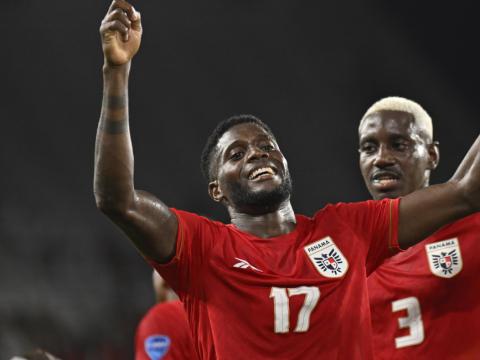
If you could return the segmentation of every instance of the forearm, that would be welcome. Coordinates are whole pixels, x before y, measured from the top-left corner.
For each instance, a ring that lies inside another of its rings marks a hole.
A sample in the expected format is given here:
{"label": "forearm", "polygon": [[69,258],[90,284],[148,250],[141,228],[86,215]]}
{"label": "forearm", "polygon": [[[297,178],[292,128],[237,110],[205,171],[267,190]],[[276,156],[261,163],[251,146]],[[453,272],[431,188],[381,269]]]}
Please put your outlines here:
{"label": "forearm", "polygon": [[98,206],[103,210],[126,210],[133,201],[135,192],[133,183],[134,161],[129,129],[128,108],[128,82],[130,63],[118,66],[111,66],[105,65],[103,69],[104,87],[101,113],[97,131],[95,155],[94,191]]}
{"label": "forearm", "polygon": [[401,248],[405,249],[419,242],[430,235],[438,229],[443,226],[477,211],[465,197],[464,191],[461,185],[455,181],[450,181],[443,184],[429,186],[429,187],[415,192],[403,198],[400,202],[400,211],[398,239]]}

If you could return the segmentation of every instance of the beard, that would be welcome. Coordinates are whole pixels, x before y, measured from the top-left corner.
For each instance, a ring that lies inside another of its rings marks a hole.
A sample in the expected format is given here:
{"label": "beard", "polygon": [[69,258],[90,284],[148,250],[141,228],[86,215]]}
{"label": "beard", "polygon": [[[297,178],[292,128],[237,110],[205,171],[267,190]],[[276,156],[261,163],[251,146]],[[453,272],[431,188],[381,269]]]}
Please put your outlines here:
{"label": "beard", "polygon": [[250,213],[253,209],[256,214],[263,214],[277,210],[281,204],[290,198],[292,191],[292,181],[289,172],[287,171],[280,185],[272,190],[252,191],[246,186],[239,183],[231,183],[228,185],[230,194],[230,200],[236,209],[248,209]]}

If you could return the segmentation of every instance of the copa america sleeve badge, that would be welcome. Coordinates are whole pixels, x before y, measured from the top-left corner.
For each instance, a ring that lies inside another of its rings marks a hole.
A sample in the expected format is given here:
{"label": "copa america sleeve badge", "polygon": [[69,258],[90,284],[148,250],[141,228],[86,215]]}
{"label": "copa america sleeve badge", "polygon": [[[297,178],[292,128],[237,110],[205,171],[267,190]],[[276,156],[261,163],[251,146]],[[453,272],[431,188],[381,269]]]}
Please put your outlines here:
{"label": "copa america sleeve badge", "polygon": [[330,278],[338,278],[344,276],[348,269],[348,261],[330,237],[326,237],[313,243],[311,243],[304,247],[304,250],[316,269],[322,276]]}
{"label": "copa america sleeve badge", "polygon": [[459,243],[457,238],[456,238],[446,240],[425,245],[426,252],[430,269],[433,274],[439,277],[446,278],[451,278],[458,274],[462,270],[463,264]]}
{"label": "copa america sleeve badge", "polygon": [[148,337],[145,341],[144,346],[145,346],[145,350],[147,354],[151,360],[159,360],[163,358],[167,354],[170,347],[171,342],[169,337],[164,335],[153,335]]}

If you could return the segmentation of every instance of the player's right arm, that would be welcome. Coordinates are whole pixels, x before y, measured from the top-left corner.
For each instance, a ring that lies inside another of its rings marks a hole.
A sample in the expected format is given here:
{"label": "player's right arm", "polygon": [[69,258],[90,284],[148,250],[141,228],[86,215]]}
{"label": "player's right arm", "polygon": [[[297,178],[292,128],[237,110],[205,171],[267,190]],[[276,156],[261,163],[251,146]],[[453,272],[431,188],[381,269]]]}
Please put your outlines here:
{"label": "player's right arm", "polygon": [[97,207],[119,226],[129,237],[143,254],[158,262],[165,262],[172,258],[175,252],[175,243],[177,228],[177,219],[165,204],[152,195],[135,189],[134,184],[134,161],[129,129],[128,96],[128,83],[131,61],[140,46],[142,31],[140,13],[135,10],[132,5],[123,0],[114,0],[100,26],[100,32],[104,57],[103,75],[104,83],[103,98],[100,118],[97,131],[95,154],[94,190]]}

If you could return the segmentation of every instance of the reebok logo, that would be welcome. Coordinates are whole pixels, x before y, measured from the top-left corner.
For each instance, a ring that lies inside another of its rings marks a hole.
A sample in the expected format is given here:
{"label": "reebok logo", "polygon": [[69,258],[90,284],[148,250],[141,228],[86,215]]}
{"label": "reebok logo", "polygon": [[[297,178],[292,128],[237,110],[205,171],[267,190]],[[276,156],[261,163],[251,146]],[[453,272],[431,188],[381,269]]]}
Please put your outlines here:
{"label": "reebok logo", "polygon": [[263,271],[253,266],[247,261],[243,259],[237,258],[234,259],[240,261],[233,265],[233,267],[238,268],[246,269],[250,268],[253,270],[261,272]]}

